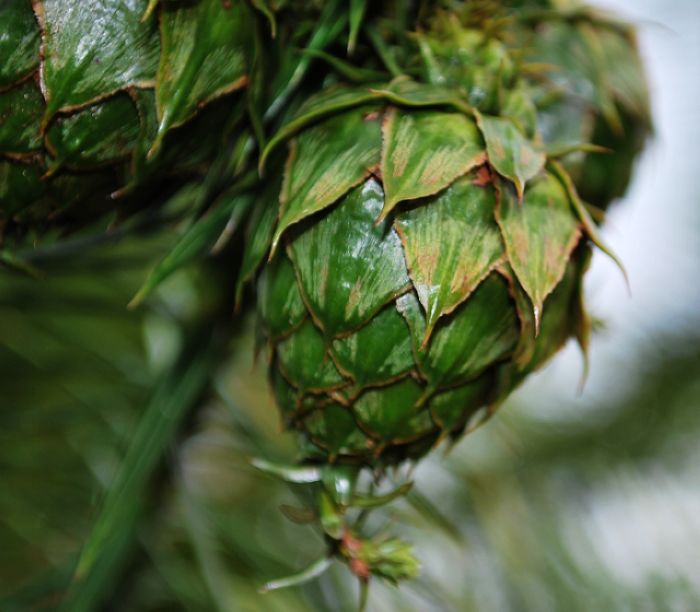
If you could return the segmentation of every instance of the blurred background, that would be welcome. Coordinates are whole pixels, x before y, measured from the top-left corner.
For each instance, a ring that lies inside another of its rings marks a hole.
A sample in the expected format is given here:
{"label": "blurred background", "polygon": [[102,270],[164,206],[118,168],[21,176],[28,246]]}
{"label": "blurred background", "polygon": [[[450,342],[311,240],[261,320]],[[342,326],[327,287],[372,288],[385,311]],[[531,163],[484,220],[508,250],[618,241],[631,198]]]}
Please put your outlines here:
{"label": "blurred background", "polygon": [[[55,610],[68,588],[64,610],[165,611],[354,610],[358,588],[341,566],[308,585],[262,596],[256,591],[266,580],[298,571],[320,556],[324,544],[313,528],[285,521],[278,506],[296,502],[301,492],[254,471],[248,464],[252,455],[291,461],[295,440],[281,433],[262,367],[253,363],[253,332],[249,319],[233,321],[233,333],[203,335],[192,321],[210,306],[200,297],[220,292],[222,270],[190,270],[167,281],[149,309],[126,310],[156,254],[175,239],[170,235],[148,235],[81,251],[80,260],[50,257],[42,264],[48,276],[39,282],[3,270],[0,279],[0,611]],[[599,0],[595,3],[636,21],[653,94],[656,135],[639,164],[629,195],[610,213],[605,236],[624,261],[631,279],[631,296],[619,272],[603,257],[596,257],[587,285],[589,308],[600,323],[592,342],[588,381],[578,394],[584,364],[573,344],[518,391],[491,422],[448,451],[441,449],[415,470],[417,494],[387,510],[381,520],[398,526],[413,543],[422,565],[422,578],[399,589],[373,583],[368,609],[417,611],[700,610],[700,209],[700,176],[696,144],[700,139],[700,82],[693,73],[700,62],[700,4],[695,0]],[[194,401],[200,403],[182,428],[179,417]],[[201,394],[213,371],[215,394]],[[70,587],[76,567],[81,589]],[[231,355],[223,366],[216,357]]]}

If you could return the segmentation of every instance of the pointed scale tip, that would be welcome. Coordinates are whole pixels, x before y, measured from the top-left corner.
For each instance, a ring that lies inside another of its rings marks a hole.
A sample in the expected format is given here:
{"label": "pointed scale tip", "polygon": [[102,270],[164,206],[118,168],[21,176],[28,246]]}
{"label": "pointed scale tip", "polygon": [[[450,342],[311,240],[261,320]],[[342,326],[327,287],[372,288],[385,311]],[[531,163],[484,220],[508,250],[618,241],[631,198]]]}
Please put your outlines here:
{"label": "pointed scale tip", "polygon": [[386,220],[386,216],[388,215],[388,211],[386,211],[382,210],[374,222],[374,227],[378,227],[379,226]]}
{"label": "pointed scale tip", "polygon": [[279,244],[281,237],[281,232],[276,232],[272,239],[267,260],[269,264],[274,258],[277,252]]}
{"label": "pointed scale tip", "polygon": [[156,135],[152,144],[147,153],[147,160],[152,160],[159,152],[162,144],[172,125],[172,110],[166,107],[161,114],[159,111],[160,119]]}
{"label": "pointed scale tip", "polygon": [[127,195],[132,191],[134,187],[134,183],[132,182],[114,191],[109,194],[110,199],[115,200],[121,199]]}
{"label": "pointed scale tip", "polygon": [[147,161],[150,161],[155,158],[159,151],[164,137],[164,133],[159,129],[155,139],[151,146],[147,152],[146,157]]}
{"label": "pointed scale tip", "polygon": [[127,304],[127,310],[134,310],[142,304],[148,293],[147,287],[142,287]]}
{"label": "pointed scale tip", "polygon": [[535,338],[539,337],[541,320],[542,310],[542,304],[533,304],[533,312],[535,323]]}
{"label": "pointed scale tip", "polygon": [[614,149],[604,146],[591,143],[583,143],[579,148],[580,151],[584,153],[599,154],[609,155],[615,153]]}
{"label": "pointed scale tip", "polygon": [[432,385],[429,384],[424,390],[420,397],[416,400],[413,409],[416,414],[422,411],[437,389]]}
{"label": "pointed scale tip", "polygon": [[380,225],[385,222],[390,213],[392,212],[398,203],[399,202],[392,199],[386,198],[385,194],[385,199],[383,207],[377,218],[374,223],[375,227]]}
{"label": "pointed scale tip", "polygon": [[613,154],[613,149],[600,145],[589,143],[577,143],[579,144],[567,145],[558,147],[554,147],[547,150],[548,159],[553,160],[557,160],[572,154],[577,153],[604,154]]}
{"label": "pointed scale tip", "polygon": [[428,348],[428,344],[430,344],[430,339],[432,338],[435,327],[437,320],[433,321],[427,321],[425,329],[425,334],[418,350],[424,351]]}
{"label": "pointed scale tip", "polygon": [[58,171],[62,169],[64,161],[57,161],[47,169],[47,171],[40,177],[40,181],[47,181],[53,177]]}
{"label": "pointed scale tip", "polygon": [[145,23],[151,17],[157,6],[159,0],[150,0],[141,18],[141,23]]}

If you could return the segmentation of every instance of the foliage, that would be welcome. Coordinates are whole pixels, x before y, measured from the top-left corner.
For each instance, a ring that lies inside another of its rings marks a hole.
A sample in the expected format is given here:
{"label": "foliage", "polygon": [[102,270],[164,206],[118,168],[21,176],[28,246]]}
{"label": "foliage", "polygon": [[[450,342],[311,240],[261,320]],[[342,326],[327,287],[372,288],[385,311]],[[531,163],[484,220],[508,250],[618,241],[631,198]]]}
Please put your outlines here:
{"label": "foliage", "polygon": [[[300,575],[276,582],[276,586],[295,584],[342,560],[365,586],[372,575],[395,583],[419,572],[410,546],[383,533],[363,536],[367,510],[408,494],[412,482],[388,472],[481,424],[515,387],[574,336],[586,352],[591,323],[583,305],[582,283],[593,245],[614,257],[596,230],[608,204],[625,191],[635,159],[651,129],[644,76],[631,26],[578,3],[539,1],[326,2],[100,0],[89,7],[73,0],[17,0],[0,7],[0,211],[3,264],[34,277],[49,277],[48,288],[8,275],[8,308],[31,304],[49,345],[19,349],[17,336],[33,336],[28,312],[17,312],[3,345],[27,361],[19,379],[47,371],[47,403],[76,394],[104,420],[122,418],[129,422],[105,437],[95,423],[92,450],[73,438],[74,416],[56,405],[62,452],[67,441],[79,469],[96,470],[102,452],[124,448],[124,460],[83,481],[106,489],[80,554],[73,543],[48,558],[47,576],[8,596],[9,608],[45,600],[66,610],[89,610],[103,604],[138,544],[186,609],[229,606],[228,566],[208,531],[223,526],[191,489],[178,439],[198,405],[231,403],[222,386],[225,356],[240,360],[234,339],[247,338],[242,317],[230,320],[231,309],[248,307],[256,284],[259,316],[255,345],[269,361],[271,382],[286,426],[298,430],[298,455],[280,463],[257,462],[266,471],[312,485],[299,492],[303,508],[285,512],[319,524],[324,557]],[[115,397],[67,389],[75,362],[88,378],[95,354],[106,372],[126,376]],[[189,592],[178,557],[160,551],[160,539],[185,543],[188,560],[200,564],[202,583]],[[139,526],[154,523],[156,507],[169,508],[188,531],[176,535],[158,525],[143,533]],[[153,498],[148,493],[170,448],[173,468]],[[237,425],[251,437],[238,459],[253,452],[255,417],[247,413]],[[57,299],[73,322],[52,324],[51,301]],[[28,537],[21,495],[12,532]],[[135,336],[142,326],[152,335],[150,362]],[[254,454],[273,458],[279,443],[266,439]],[[87,523],[84,500],[70,521]],[[415,507],[430,508],[431,501],[413,491]],[[265,569],[287,565],[275,551]],[[129,298],[137,314],[115,313]],[[245,563],[236,566],[245,574],[260,568]],[[76,362],[66,360],[68,336]],[[601,151],[609,151],[611,163],[599,162]],[[159,261],[145,275],[145,261]],[[8,457],[22,454],[11,444]]]}

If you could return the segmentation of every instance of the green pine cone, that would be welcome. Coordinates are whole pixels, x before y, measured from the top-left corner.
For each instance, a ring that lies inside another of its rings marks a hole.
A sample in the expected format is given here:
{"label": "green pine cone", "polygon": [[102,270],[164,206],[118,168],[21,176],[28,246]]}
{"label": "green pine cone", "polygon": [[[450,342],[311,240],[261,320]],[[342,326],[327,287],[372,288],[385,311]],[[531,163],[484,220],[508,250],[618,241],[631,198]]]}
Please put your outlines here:
{"label": "green pine cone", "polygon": [[[587,348],[589,322],[583,306],[582,283],[593,243],[610,253],[600,241],[589,211],[605,207],[625,190],[634,160],[650,129],[647,92],[631,28],[585,7],[526,2],[514,6],[485,2],[437,13],[414,37],[422,83],[404,77],[368,88],[332,87],[306,102],[263,151],[263,165],[280,141],[291,139],[281,187],[272,181],[253,219],[241,280],[249,280],[271,244],[271,256],[260,277],[258,289],[261,327],[269,352],[273,387],[286,424],[302,433],[305,458],[378,466],[419,458],[444,437],[455,438],[483,421],[528,374],[540,366],[572,336]],[[613,158],[602,156],[590,144],[614,145]]]}
{"label": "green pine cone", "polygon": [[258,286],[259,315],[270,352],[272,384],[286,424],[304,434],[307,457],[380,466],[420,457],[445,436],[455,437],[481,423],[520,381],[554,354],[569,337],[578,335],[585,343],[587,321],[581,303],[581,281],[588,255],[587,220],[580,218],[575,194],[564,170],[535,149],[514,125],[498,117],[459,111],[453,107],[414,109],[408,103],[428,96],[437,101],[440,90],[403,81],[389,85],[384,96],[405,105],[360,106],[307,127],[291,142],[280,197],[279,223],[274,224],[275,202],[266,199],[270,221],[257,224],[258,234],[251,236],[249,251],[264,252],[266,233],[274,253],[262,272]]}
{"label": "green pine cone", "polygon": [[154,202],[161,203],[187,181],[200,178],[217,157],[229,153],[236,138],[250,134],[234,127],[245,118],[245,104],[218,99],[247,85],[250,68],[248,59],[255,22],[251,8],[241,2],[227,8],[218,0],[203,0],[195,4],[168,3],[158,9],[158,15],[145,18],[148,1],[95,0],[87,6],[78,0],[12,0],[0,4],[0,221],[3,242],[10,247],[33,243],[49,232],[71,233],[113,212],[121,218]]}
{"label": "green pine cone", "polygon": [[[573,0],[296,1],[11,0],[0,4],[0,261],[32,269],[17,253],[45,238],[56,241],[92,225],[99,236],[130,215],[142,211],[139,228],[186,226],[177,243],[155,268],[134,300],[136,304],[171,274],[211,253],[239,268],[235,299],[241,304],[245,283],[256,284],[260,342],[268,357],[271,383],[286,426],[300,433],[302,468],[256,464],[291,481],[314,485],[318,500],[310,515],[318,518],[329,545],[328,555],[304,574],[316,576],[333,556],[344,561],[364,584],[373,575],[395,582],[415,576],[419,568],[407,544],[392,538],[363,539],[350,508],[374,508],[408,492],[411,482],[383,495],[357,489],[359,472],[419,459],[443,439],[455,440],[485,421],[516,386],[574,337],[586,352],[590,323],[583,304],[582,286],[593,245],[615,258],[597,236],[604,209],[627,188],[634,162],[651,130],[648,93],[632,28]],[[245,245],[231,238],[245,222]]]}

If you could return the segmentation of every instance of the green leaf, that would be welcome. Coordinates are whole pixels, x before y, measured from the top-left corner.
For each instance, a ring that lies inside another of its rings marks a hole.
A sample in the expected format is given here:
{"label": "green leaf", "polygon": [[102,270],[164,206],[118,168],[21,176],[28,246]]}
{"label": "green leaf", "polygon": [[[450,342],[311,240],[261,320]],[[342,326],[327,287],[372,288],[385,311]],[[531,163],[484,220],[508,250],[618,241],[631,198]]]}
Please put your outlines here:
{"label": "green leaf", "polygon": [[509,262],[532,303],[538,334],[544,301],[561,280],[572,252],[581,238],[580,224],[572,209],[569,197],[559,181],[550,173],[531,185],[527,192],[524,203],[520,204],[507,187],[501,190],[501,200],[496,215],[506,247]]}
{"label": "green leaf", "polygon": [[319,515],[322,528],[325,534],[333,540],[341,540],[345,527],[343,516],[340,508],[326,491],[322,490],[319,496]]}
{"label": "green leaf", "polygon": [[449,107],[470,115],[473,111],[470,105],[460,96],[451,90],[432,85],[428,85],[414,81],[406,77],[397,77],[387,87],[373,88],[370,91],[396,105],[410,107],[427,107],[440,106]]}
{"label": "green leaf", "polygon": [[267,47],[269,42],[266,36],[261,32],[261,28],[255,24],[251,48],[248,52],[248,73],[249,81],[245,93],[246,108],[252,133],[254,134],[255,143],[260,150],[264,149],[267,138],[265,131],[263,116],[268,93],[269,78],[272,71],[267,60]]}
{"label": "green leaf", "polygon": [[332,464],[324,467],[323,489],[330,497],[334,504],[342,507],[348,505],[355,490],[359,473],[361,468],[353,465]]}
{"label": "green leaf", "polygon": [[[386,73],[374,69],[357,66],[334,55],[325,51],[306,49],[303,53],[315,58],[321,59],[327,63],[345,80],[356,83],[372,83],[383,80],[387,77]],[[375,94],[371,94],[366,98],[375,98]]]}
{"label": "green leaf", "polygon": [[290,251],[306,302],[315,320],[328,338],[359,329],[387,303],[406,290],[410,283],[399,237],[393,228],[386,222],[377,225],[375,221],[383,203],[383,192],[377,180],[370,179],[354,189],[326,216],[291,242]]}
{"label": "green leaf", "polygon": [[277,30],[277,25],[275,15],[273,11],[268,4],[267,0],[251,0],[251,3],[255,9],[259,11],[268,21],[270,26],[270,30],[272,38],[276,38]]}
{"label": "green leaf", "polygon": [[348,54],[352,54],[354,51],[364,15],[367,7],[367,0],[351,0],[349,8],[349,21],[350,29],[348,39]]}
{"label": "green leaf", "polygon": [[357,608],[359,612],[366,612],[369,598],[369,580],[360,580],[359,584],[360,590],[359,599]]}
{"label": "green leaf", "polygon": [[415,352],[420,371],[428,382],[427,395],[441,387],[462,383],[475,378],[490,366],[509,355],[517,343],[519,327],[515,308],[510,297],[506,284],[498,275],[492,274],[483,282],[470,298],[436,328],[428,346],[421,347],[425,334],[425,320],[419,303],[414,293],[409,293],[397,299],[397,307],[408,323],[411,330]]}
{"label": "green leaf", "polygon": [[320,559],[304,570],[294,575],[268,582],[260,589],[263,593],[284,588],[301,585],[313,580],[317,578],[325,572],[332,564],[332,558],[325,557]]}
{"label": "green leaf", "polygon": [[516,364],[518,368],[523,369],[531,362],[535,351],[538,334],[537,322],[535,318],[530,299],[527,294],[518,281],[516,275],[508,263],[504,263],[499,271],[507,280],[511,289],[511,294],[514,299],[520,322],[520,336],[512,357],[512,361]]}
{"label": "green leaf", "polygon": [[268,142],[261,156],[259,165],[261,172],[271,152],[282,142],[309,125],[327,116],[370,103],[374,101],[386,100],[400,106],[412,108],[417,107],[446,106],[467,113],[471,113],[471,108],[458,96],[447,90],[438,87],[425,85],[403,77],[394,80],[390,85],[361,88],[332,87],[312,97],[303,104],[293,119],[280,129]]}
{"label": "green leaf", "polygon": [[453,311],[464,302],[504,256],[504,251],[499,230],[494,218],[495,192],[491,186],[480,187],[473,184],[472,177],[463,177],[445,191],[429,201],[399,214],[396,221],[396,226],[403,243],[408,269],[420,302],[426,314],[426,329],[422,344],[426,344],[439,319]]}
{"label": "green leaf", "polygon": [[557,145],[551,147],[547,147],[547,156],[549,160],[556,160],[570,155],[576,153],[582,153],[601,154],[612,153],[612,150],[604,146],[582,142],[569,144]]}
{"label": "green leaf", "polygon": [[326,344],[322,335],[308,318],[289,337],[278,344],[277,349],[280,369],[288,380],[303,393],[310,392],[316,392],[340,388],[345,384],[345,380],[340,374],[327,354]]}
{"label": "green leaf", "polygon": [[611,248],[607,246],[600,235],[597,227],[584,203],[581,199],[570,176],[559,162],[553,161],[550,164],[553,174],[557,177],[564,187],[579,220],[582,224],[586,234],[591,241],[617,265],[629,288],[629,279],[625,268],[621,261]]}
{"label": "green leaf", "polygon": [[278,211],[277,201],[281,180],[272,180],[256,202],[255,208],[249,220],[245,238],[245,244],[243,256],[236,285],[235,296],[237,308],[240,304],[244,286],[253,278],[256,272],[268,254],[271,244]]}
{"label": "green leaf", "polygon": [[0,153],[7,153],[15,155],[29,154],[40,150],[42,146],[42,138],[40,132],[41,121],[44,113],[44,101],[40,91],[33,80],[29,80],[20,86],[0,94]]}
{"label": "green leaf", "polygon": [[278,145],[309,125],[329,115],[363,105],[374,100],[376,96],[366,89],[359,89],[336,86],[323,91],[304,102],[297,112],[294,118],[281,128],[268,142],[260,158],[259,166],[261,173],[269,156]]}
{"label": "green leaf", "polygon": [[139,117],[134,104],[127,94],[119,94],[108,100],[65,117],[57,116],[46,133],[46,146],[55,159],[51,164],[53,169],[65,165],[81,168],[95,167],[118,161],[128,156],[137,144],[140,131]]}
{"label": "green leaf", "polygon": [[258,285],[258,305],[260,314],[269,335],[273,339],[286,335],[299,326],[307,313],[298,288],[293,266],[285,254],[281,253],[266,265],[260,277]]}
{"label": "green leaf", "polygon": [[430,401],[429,408],[434,421],[444,432],[458,432],[464,428],[473,414],[487,403],[489,395],[493,385],[492,377],[488,372],[473,382],[435,395]]}
{"label": "green leaf", "polygon": [[[230,576],[224,560],[224,553],[212,527],[210,508],[185,475],[185,462],[181,459],[177,465],[179,469],[176,473],[174,488],[179,511],[178,515],[184,524],[188,541],[194,552],[195,567],[206,587],[205,606],[213,612],[228,612],[233,593],[233,589],[229,582]],[[154,560],[157,566],[162,558],[157,552]]]}
{"label": "green leaf", "polygon": [[39,65],[40,31],[29,1],[21,1],[11,0],[0,3],[0,59],[0,90],[8,87],[31,74]]}
{"label": "green leaf", "polygon": [[[443,513],[442,505],[440,500],[431,500],[427,495],[420,492],[415,486],[406,496],[407,503],[425,520],[427,524],[441,531],[453,541],[459,544],[464,544],[465,538],[457,525]],[[439,503],[441,507],[435,505]]]}
{"label": "green leaf", "polygon": [[477,121],[486,142],[489,161],[497,172],[514,183],[520,200],[522,200],[526,183],[533,178],[543,169],[546,159],[545,153],[534,146],[510,120],[498,117],[487,116],[476,112]]}
{"label": "green leaf", "polygon": [[146,7],[146,0],[93,0],[88,4],[81,0],[34,0],[34,8],[43,32],[41,77],[43,91],[47,101],[46,122],[59,110],[68,110],[89,104],[130,86],[147,86],[153,84],[158,60],[159,47],[157,30],[150,24],[141,23],[140,19]]}
{"label": "green leaf", "polygon": [[417,406],[424,390],[417,382],[410,378],[377,390],[366,390],[355,403],[353,408],[356,416],[362,427],[378,438],[383,444],[409,442],[425,435],[435,429],[428,410],[417,411]]}
{"label": "green leaf", "polygon": [[222,195],[214,205],[213,210],[200,218],[189,227],[169,252],[156,266],[149,274],[146,280],[130,304],[131,307],[138,305],[154,290],[169,277],[192,262],[202,257],[210,251],[228,224],[236,228],[252,203],[249,195],[239,195],[230,192]]}
{"label": "green leaf", "polygon": [[167,132],[172,128],[183,123],[196,113],[198,109],[216,98],[245,86],[248,80],[246,51],[254,26],[245,2],[226,3],[219,0],[202,0],[198,3],[170,8],[167,4],[161,12],[161,33],[162,49],[157,76],[156,96],[159,122],[158,132],[150,152],[157,150]]}
{"label": "green leaf", "polygon": [[509,261],[518,279],[531,300],[537,328],[541,319],[544,300],[555,288],[563,276],[571,254],[581,238],[580,224],[572,209],[569,197],[559,181],[549,173],[531,184],[526,194],[524,203],[520,204],[511,190],[506,185],[501,191],[501,198],[497,213],[497,220],[503,236]]}
{"label": "green leaf", "polygon": [[473,121],[463,114],[431,111],[419,111],[405,112],[393,109],[387,113],[383,123],[382,177],[385,191],[385,202],[381,217],[384,218],[400,201],[417,199],[438,193],[474,167],[486,162],[486,153],[480,133]]}
{"label": "green leaf", "polygon": [[379,162],[381,142],[380,125],[376,118],[365,118],[361,112],[351,112],[333,118],[305,131],[291,146],[280,199],[281,210],[280,219],[273,238],[272,249],[273,254],[282,235],[290,226],[328,207],[365,179]]}
{"label": "green leaf", "polygon": [[147,497],[147,484],[183,419],[195,403],[206,386],[216,361],[209,333],[197,330],[180,359],[164,376],[156,388],[132,435],[123,461],[108,491],[99,514],[80,554],[71,585],[59,608],[66,612],[97,609],[105,585],[111,583],[133,538],[137,518]]}
{"label": "green leaf", "polygon": [[[290,98],[305,77],[312,62],[311,56],[307,54],[292,54],[290,62],[288,49],[285,44],[282,48],[283,60],[275,78],[274,99],[266,110],[264,117],[266,121],[273,119],[289,102]],[[344,0],[329,0],[322,4],[322,9],[318,18],[312,25],[313,29],[307,41],[300,46],[309,50],[322,50],[337,41],[347,22],[347,12],[343,10]]]}
{"label": "green leaf", "polygon": [[578,309],[582,296],[579,283],[581,263],[576,253],[567,266],[564,276],[550,296],[547,297],[538,336],[535,336],[535,321],[530,311],[527,297],[518,297],[524,292],[517,288],[516,301],[523,304],[518,306],[524,324],[520,341],[513,359],[517,371],[511,373],[511,384],[517,384],[529,374],[538,369],[560,350],[569,338],[577,334],[580,313]]}
{"label": "green leaf", "polygon": [[149,20],[155,11],[159,4],[161,0],[148,0],[147,6],[141,18],[141,21],[145,22]]}
{"label": "green leaf", "polygon": [[372,45],[377,56],[380,59],[384,66],[393,76],[398,78],[403,76],[403,72],[396,61],[394,49],[389,46],[377,29],[369,24],[363,29]]}
{"label": "green leaf", "polygon": [[305,466],[287,465],[272,463],[264,459],[254,458],[250,461],[254,467],[270,475],[290,483],[301,484],[308,484],[322,481],[323,473],[321,468],[313,466]]}
{"label": "green leaf", "polygon": [[376,495],[354,495],[351,502],[351,507],[369,509],[383,506],[409,493],[413,486],[413,482],[407,482],[384,494]]}
{"label": "green leaf", "polygon": [[304,427],[314,443],[328,451],[331,459],[346,454],[351,455],[366,454],[371,451],[370,441],[358,426],[350,408],[340,405],[335,401],[313,411],[304,421]]}
{"label": "green leaf", "polygon": [[580,261],[577,261],[578,255],[578,250],[576,256],[570,261],[560,282],[545,303],[545,311],[542,318],[540,333],[535,342],[535,349],[531,360],[526,369],[527,373],[533,371],[540,367],[560,350],[569,338],[575,335],[578,315],[577,309],[580,301],[579,284],[579,278]]}
{"label": "green leaf", "polygon": [[447,79],[444,68],[444,64],[438,60],[434,53],[430,43],[430,39],[423,31],[419,31],[414,34],[422,63],[422,73],[426,82],[433,84],[445,83]]}
{"label": "green leaf", "polygon": [[383,309],[356,333],[333,342],[332,349],[337,365],[341,371],[352,378],[357,390],[370,386],[384,384],[405,374],[414,367],[411,340],[406,324],[392,303]]}

